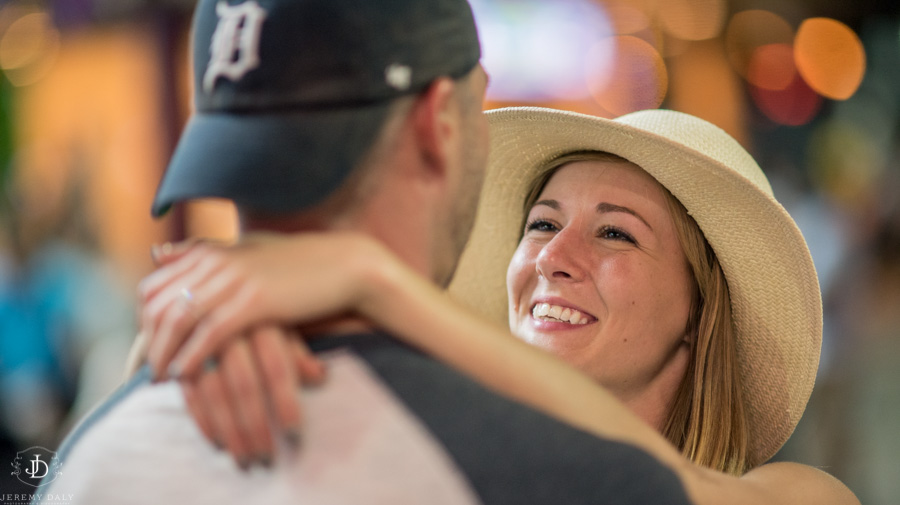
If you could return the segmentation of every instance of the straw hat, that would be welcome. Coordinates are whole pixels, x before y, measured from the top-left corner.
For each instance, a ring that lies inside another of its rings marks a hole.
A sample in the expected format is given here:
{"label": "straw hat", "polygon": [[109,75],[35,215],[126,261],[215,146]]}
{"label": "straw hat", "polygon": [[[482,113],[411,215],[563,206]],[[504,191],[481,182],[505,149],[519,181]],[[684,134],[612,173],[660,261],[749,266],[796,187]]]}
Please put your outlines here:
{"label": "straw hat", "polygon": [[491,156],[473,232],[449,291],[456,299],[500,324],[508,325],[506,269],[518,243],[526,189],[545,162],[572,151],[593,150],[610,152],[634,162],[660,182],[682,203],[697,223],[717,255],[729,285],[744,396],[747,402],[750,433],[750,462],[753,466],[766,461],[783,445],[799,421],[813,387],[819,359],[822,330],[822,306],[817,277],[805,240],[791,217],[775,199],[767,179],[752,157],[728,134],[708,122],[683,113],[663,110],[640,111],[611,120],[556,110],[526,107],[487,111],[491,132]]}

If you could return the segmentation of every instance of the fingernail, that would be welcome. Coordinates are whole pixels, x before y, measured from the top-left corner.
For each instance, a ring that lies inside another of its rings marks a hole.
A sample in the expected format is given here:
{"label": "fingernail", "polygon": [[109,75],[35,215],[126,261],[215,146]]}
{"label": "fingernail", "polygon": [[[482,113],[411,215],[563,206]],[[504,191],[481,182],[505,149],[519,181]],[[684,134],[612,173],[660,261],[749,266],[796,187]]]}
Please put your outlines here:
{"label": "fingernail", "polygon": [[183,379],[183,372],[182,368],[179,363],[173,362],[168,366],[167,373],[168,377],[174,379]]}
{"label": "fingernail", "polygon": [[[145,294],[147,290],[146,286],[147,280],[145,278],[138,282],[136,289],[139,299],[143,302],[146,298]],[[153,254],[153,248],[151,245],[151,256],[155,263],[155,258]],[[137,307],[139,315],[142,307]]]}
{"label": "fingernail", "polygon": [[157,244],[152,244],[150,247],[150,253],[151,257],[154,262],[154,263],[158,263],[160,258],[161,253],[161,247]]}
{"label": "fingernail", "polygon": [[284,436],[287,443],[293,448],[298,448],[301,442],[301,437],[299,429],[295,428],[289,428],[284,432]]}
{"label": "fingernail", "polygon": [[213,440],[213,444],[216,449],[220,451],[223,451],[225,448],[224,444],[219,440]]}
{"label": "fingernail", "polygon": [[269,469],[272,467],[272,460],[271,456],[267,454],[263,454],[258,457],[260,463],[264,468]]}
{"label": "fingernail", "polygon": [[316,372],[316,376],[313,381],[311,385],[315,386],[319,386],[323,384],[327,376],[327,367],[325,363],[321,361],[316,361],[317,368]]}
{"label": "fingernail", "polygon": [[238,465],[241,470],[244,471],[248,471],[250,467],[250,463],[249,459],[245,457],[241,457],[238,461]]}
{"label": "fingernail", "polygon": [[163,379],[162,375],[158,370],[157,368],[151,365],[151,382],[154,383],[158,383],[162,381]]}

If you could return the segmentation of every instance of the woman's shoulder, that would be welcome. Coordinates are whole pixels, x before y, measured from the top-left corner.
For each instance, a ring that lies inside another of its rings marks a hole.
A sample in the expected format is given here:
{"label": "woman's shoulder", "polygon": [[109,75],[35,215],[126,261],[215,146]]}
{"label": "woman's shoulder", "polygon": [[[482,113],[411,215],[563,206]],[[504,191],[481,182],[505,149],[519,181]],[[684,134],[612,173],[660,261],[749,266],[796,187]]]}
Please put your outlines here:
{"label": "woman's shoulder", "polygon": [[695,505],[708,505],[726,503],[733,505],[860,505],[859,500],[845,485],[836,478],[818,468],[795,463],[778,462],[762,465],[738,477],[696,465],[691,465],[688,469],[682,468],[681,476],[690,498]]}
{"label": "woman's shoulder", "polygon": [[850,489],[839,480],[830,474],[818,468],[804,464],[788,462],[774,462],[759,466],[744,475],[740,480],[748,484],[756,485],[772,493],[779,503],[812,504],[859,505],[859,501]]}

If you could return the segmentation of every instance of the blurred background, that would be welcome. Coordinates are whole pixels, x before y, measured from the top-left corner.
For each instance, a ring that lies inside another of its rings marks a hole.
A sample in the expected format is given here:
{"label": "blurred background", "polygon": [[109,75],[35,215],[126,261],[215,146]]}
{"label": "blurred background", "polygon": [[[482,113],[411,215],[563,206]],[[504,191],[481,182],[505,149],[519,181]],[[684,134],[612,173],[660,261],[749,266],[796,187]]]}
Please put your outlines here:
{"label": "blurred background", "polygon": [[[900,496],[900,366],[900,156],[900,4],[867,0],[472,0],[482,37],[485,67],[491,75],[488,108],[511,105],[543,105],[610,117],[645,108],[673,108],[705,118],[731,133],[755,156],[771,180],[777,197],[797,220],[812,249],[825,301],[825,337],[817,386],[801,425],[777,458],[805,462],[840,477],[867,504],[894,504]],[[234,212],[226,203],[211,201],[179,207],[158,222],[150,219],[149,208],[157,184],[191,108],[187,51],[192,0],[0,0],[0,494],[33,491],[16,480],[9,465],[17,452],[37,444],[54,450],[73,422],[119,383],[127,350],[136,332],[133,303],[136,283],[151,270],[150,244],[192,236],[231,238],[235,233]]]}

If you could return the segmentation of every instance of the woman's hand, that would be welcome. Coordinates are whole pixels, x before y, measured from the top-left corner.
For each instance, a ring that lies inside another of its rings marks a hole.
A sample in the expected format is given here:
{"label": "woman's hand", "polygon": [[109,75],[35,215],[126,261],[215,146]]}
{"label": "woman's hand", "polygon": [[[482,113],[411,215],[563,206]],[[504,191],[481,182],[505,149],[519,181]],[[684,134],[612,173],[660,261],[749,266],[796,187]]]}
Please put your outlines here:
{"label": "woman's hand", "polygon": [[[341,279],[348,281],[353,251],[366,252],[365,244],[353,248],[356,237],[335,236],[298,239],[278,236],[257,235],[237,247],[198,242],[168,245],[155,251],[154,256],[161,268],[141,284],[141,308],[142,332],[147,341],[146,351],[157,379],[162,378],[170,367],[170,358],[196,329],[207,328],[207,340],[193,347],[195,354],[188,356],[187,366],[180,374],[187,405],[201,430],[210,441],[230,452],[242,468],[255,461],[265,464],[272,459],[274,448],[272,428],[278,429],[294,440],[300,428],[300,406],[296,393],[299,383],[319,383],[324,377],[324,367],[308,350],[297,334],[269,324],[254,326],[261,321],[277,319],[281,315],[290,316],[292,308],[283,302],[315,297],[305,308],[315,311],[322,300],[322,288],[311,294],[301,290],[305,283],[298,281],[310,268],[292,268],[298,261],[321,262],[324,256],[337,263],[331,276],[318,267],[311,276],[311,282],[325,283],[325,290],[331,289],[335,300],[351,300],[355,291],[346,288]],[[203,326],[203,317],[217,319]],[[212,370],[203,364],[217,364]]]}
{"label": "woman's hand", "polygon": [[255,461],[267,467],[273,461],[275,449],[272,427],[294,444],[300,438],[301,412],[297,396],[297,386],[302,382],[319,382],[322,378],[322,370],[309,368],[314,361],[299,337],[279,327],[264,326],[230,342],[218,360],[210,359],[197,376],[182,380],[182,388],[188,409],[203,434],[215,445],[231,453],[239,467],[246,469]]}
{"label": "woman's hand", "polygon": [[372,273],[396,263],[381,245],[361,235],[349,233],[309,234],[294,235],[258,234],[233,247],[206,243],[188,243],[160,248],[156,255],[161,267],[142,281],[140,288],[142,331],[149,335],[148,358],[157,379],[170,375],[191,377],[199,371],[204,360],[218,352],[227,340],[261,323],[305,321],[327,318],[353,309],[375,291]]}

